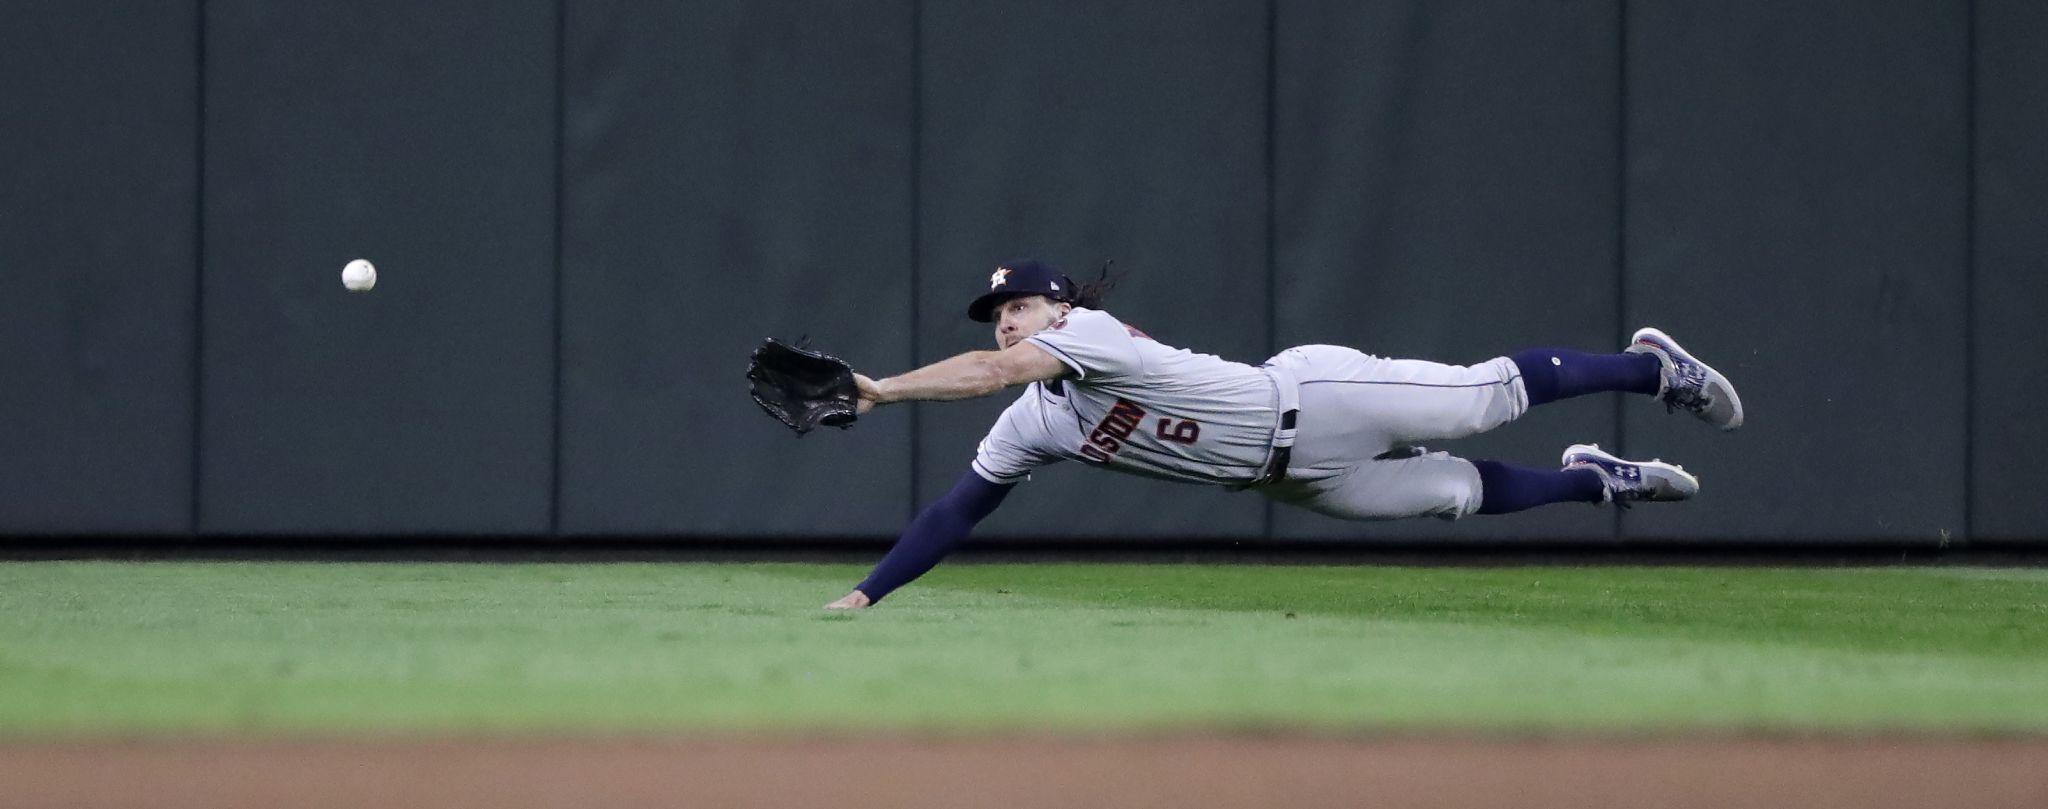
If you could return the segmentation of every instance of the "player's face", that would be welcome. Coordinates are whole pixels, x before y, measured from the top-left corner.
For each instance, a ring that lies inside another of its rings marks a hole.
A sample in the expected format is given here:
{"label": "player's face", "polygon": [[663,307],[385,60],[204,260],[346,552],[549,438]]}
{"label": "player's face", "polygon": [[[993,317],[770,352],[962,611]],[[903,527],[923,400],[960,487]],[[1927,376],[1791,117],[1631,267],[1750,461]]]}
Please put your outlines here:
{"label": "player's face", "polygon": [[1057,303],[1044,296],[1033,295],[1009,299],[997,309],[995,323],[995,337],[1000,349],[1006,349],[1059,321],[1071,308],[1069,304]]}

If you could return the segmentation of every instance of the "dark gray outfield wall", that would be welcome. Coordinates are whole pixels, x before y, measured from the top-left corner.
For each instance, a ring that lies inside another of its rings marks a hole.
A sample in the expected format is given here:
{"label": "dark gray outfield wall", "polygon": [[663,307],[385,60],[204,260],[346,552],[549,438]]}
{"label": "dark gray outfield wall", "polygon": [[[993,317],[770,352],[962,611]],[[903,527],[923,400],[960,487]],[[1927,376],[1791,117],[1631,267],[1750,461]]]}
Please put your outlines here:
{"label": "dark gray outfield wall", "polygon": [[0,161],[0,532],[179,534],[192,530],[198,194],[197,7],[190,3],[141,3],[118,17],[67,0],[23,0],[0,12]]}
{"label": "dark gray outfield wall", "polygon": [[1968,323],[1971,456],[1967,505],[1975,537],[2041,540],[2048,532],[2048,503],[2042,458],[2048,453],[2048,421],[2041,412],[2048,397],[2048,266],[2048,86],[2048,5],[2026,0],[1978,0],[1977,25],[1974,150],[1973,251],[1971,270],[1973,316]]}
{"label": "dark gray outfield wall", "polygon": [[[554,300],[555,8],[545,0],[387,0],[281,7],[267,0],[207,0],[201,353],[199,528],[234,533],[534,533],[548,531],[552,498]],[[338,267],[359,254],[381,264],[384,280],[372,295],[351,295],[338,286]]]}
{"label": "dark gray outfield wall", "polygon": [[[0,535],[885,537],[964,472],[977,440],[1008,399],[886,408],[851,430],[795,439],[746,401],[739,371],[761,336],[807,336],[882,375],[991,343],[962,310],[1001,259],[1039,253],[1083,276],[1110,258],[1128,275],[1108,308],[1165,341],[1249,362],[1309,341],[1465,364],[1533,345],[1615,349],[1638,324],[1662,325],[1737,379],[1751,414],[1743,432],[1719,435],[1642,399],[1595,396],[1546,408],[1450,450],[1544,467],[1577,440],[1686,463],[1706,485],[1700,503],[1624,514],[1579,506],[1459,523],[1345,524],[1236,495],[1053,466],[1019,489],[982,535],[1215,542],[1362,541],[2012,541],[2048,536],[2048,430],[2035,412],[2048,394],[2048,169],[2048,9],[2020,0],[1783,3],[1250,0],[934,2],[547,0],[286,4],[225,0],[99,8],[25,0],[0,23],[0,510]],[[345,293],[338,269],[358,255],[379,263],[377,291]]]}
{"label": "dark gray outfield wall", "polygon": [[1654,323],[1717,357],[1716,366],[1742,384],[1745,407],[1755,414],[1737,435],[1674,429],[1654,407],[1630,408],[1622,424],[1630,450],[1681,459],[1740,508],[1639,509],[1623,518],[1629,537],[1764,535],[1798,538],[1959,536],[1965,525],[1969,156],[1969,7],[1939,0],[1899,0],[1875,6],[1856,0],[1790,3],[1738,0],[1708,5],[1684,2],[1630,4],[1624,298],[1626,323]]}

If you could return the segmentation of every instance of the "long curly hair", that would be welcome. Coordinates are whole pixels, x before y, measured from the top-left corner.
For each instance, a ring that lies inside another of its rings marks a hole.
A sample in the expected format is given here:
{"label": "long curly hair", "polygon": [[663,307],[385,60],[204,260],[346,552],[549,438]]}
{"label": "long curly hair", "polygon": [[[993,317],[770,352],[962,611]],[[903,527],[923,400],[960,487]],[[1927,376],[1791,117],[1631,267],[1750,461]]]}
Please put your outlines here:
{"label": "long curly hair", "polygon": [[1107,260],[1104,264],[1097,278],[1092,281],[1079,282],[1071,298],[1071,303],[1077,307],[1099,310],[1122,276],[1112,274],[1110,270],[1115,260]]}

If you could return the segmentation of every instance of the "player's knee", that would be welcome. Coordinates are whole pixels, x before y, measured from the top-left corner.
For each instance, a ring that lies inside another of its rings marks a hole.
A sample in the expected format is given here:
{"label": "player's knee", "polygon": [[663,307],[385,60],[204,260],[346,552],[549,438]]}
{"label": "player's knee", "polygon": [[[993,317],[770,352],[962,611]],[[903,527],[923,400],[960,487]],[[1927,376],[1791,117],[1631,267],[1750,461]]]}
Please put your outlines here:
{"label": "player's knee", "polygon": [[1482,500],[1482,493],[1478,485],[1459,482],[1445,485],[1442,494],[1443,511],[1435,515],[1449,519],[1454,519],[1477,512]]}
{"label": "player's knee", "polygon": [[1437,476],[1433,487],[1438,510],[1431,515],[1453,519],[1477,512],[1483,498],[1483,485],[1476,468],[1468,461],[1445,455],[1440,461],[1443,474]]}
{"label": "player's knee", "polygon": [[1397,509],[1391,510],[1383,517],[1434,517],[1453,519],[1475,512],[1481,500],[1481,485],[1476,471],[1468,462],[1437,452],[1411,462],[1421,467],[1416,472],[1417,484],[1408,490],[1411,497]]}

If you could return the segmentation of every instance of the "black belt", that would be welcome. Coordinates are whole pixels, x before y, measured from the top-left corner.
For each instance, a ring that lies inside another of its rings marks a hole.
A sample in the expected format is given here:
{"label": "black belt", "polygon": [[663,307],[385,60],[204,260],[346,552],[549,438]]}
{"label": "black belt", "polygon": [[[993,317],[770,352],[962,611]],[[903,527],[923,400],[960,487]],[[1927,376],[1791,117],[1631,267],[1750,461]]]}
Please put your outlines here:
{"label": "black belt", "polygon": [[1279,432],[1285,436],[1284,441],[1276,441],[1268,460],[1258,476],[1252,481],[1251,485],[1266,485],[1280,482],[1285,479],[1291,456],[1291,445],[1298,418],[1298,410],[1289,410],[1281,414]]}

